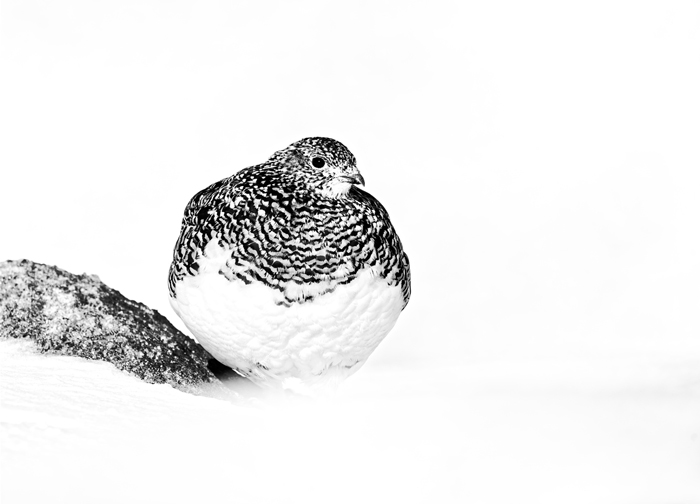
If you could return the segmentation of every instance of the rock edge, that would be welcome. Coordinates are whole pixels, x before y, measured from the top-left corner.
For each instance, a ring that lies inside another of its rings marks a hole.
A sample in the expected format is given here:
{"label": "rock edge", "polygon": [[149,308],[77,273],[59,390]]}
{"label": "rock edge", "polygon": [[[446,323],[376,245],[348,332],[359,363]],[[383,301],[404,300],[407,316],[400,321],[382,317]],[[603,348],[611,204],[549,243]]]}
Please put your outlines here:
{"label": "rock edge", "polygon": [[179,389],[190,391],[199,384],[218,381],[208,367],[211,355],[196,342],[179,331],[164,316],[141,303],[126,298],[118,291],[107,286],[95,275],[76,275],[52,266],[25,260],[0,262],[0,338],[28,338],[34,341],[41,352],[73,356],[110,362],[119,369],[130,373],[149,383],[167,383]]}

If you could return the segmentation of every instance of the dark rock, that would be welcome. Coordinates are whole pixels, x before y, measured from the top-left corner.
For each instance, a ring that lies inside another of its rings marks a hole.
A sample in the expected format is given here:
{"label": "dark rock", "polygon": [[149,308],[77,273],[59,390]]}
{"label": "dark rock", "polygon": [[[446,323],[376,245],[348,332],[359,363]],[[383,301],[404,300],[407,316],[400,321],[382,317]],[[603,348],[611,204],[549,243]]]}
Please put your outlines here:
{"label": "dark rock", "polygon": [[218,380],[208,367],[211,356],[199,344],[176,329],[164,316],[142,304],[128,299],[103,283],[94,275],[75,275],[53,266],[22,260],[0,262],[0,338],[28,338],[34,341],[41,351],[110,362],[120,369],[131,373],[150,383],[167,383],[177,388],[189,390],[202,383]]}

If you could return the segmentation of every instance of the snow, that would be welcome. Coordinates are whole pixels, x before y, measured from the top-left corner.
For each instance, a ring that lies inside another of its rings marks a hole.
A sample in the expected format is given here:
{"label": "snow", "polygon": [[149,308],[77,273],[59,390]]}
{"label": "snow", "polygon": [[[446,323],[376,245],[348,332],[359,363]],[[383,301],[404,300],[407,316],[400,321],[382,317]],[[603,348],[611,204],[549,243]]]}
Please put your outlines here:
{"label": "snow", "polygon": [[211,396],[185,394],[166,385],[148,385],[101,362],[35,353],[27,341],[0,341],[3,502],[112,502],[169,502],[252,499],[268,503],[302,499],[306,502],[520,502],[621,503],[695,502],[700,499],[700,367],[697,362],[544,362],[524,364],[495,362],[461,368],[413,370],[367,366],[348,381],[335,398],[323,400],[285,399],[242,400],[210,390]]}
{"label": "snow", "polygon": [[367,189],[386,206],[411,260],[414,293],[393,331],[333,400],[296,404],[189,395],[167,387],[147,385],[104,364],[33,354],[19,342],[0,341],[2,501],[10,503],[49,500],[53,502],[225,500],[286,501],[686,503],[700,502],[700,465],[698,391],[700,360],[700,197],[700,92],[700,5],[696,2],[460,2],[274,2],[175,3],[156,0],[34,2],[3,0],[0,21],[0,167],[1,259],[27,259],[99,276],[106,284],[164,314],[184,331],[168,304],[167,272],[183,209],[193,193],[305,136],[333,136],[356,155]]}

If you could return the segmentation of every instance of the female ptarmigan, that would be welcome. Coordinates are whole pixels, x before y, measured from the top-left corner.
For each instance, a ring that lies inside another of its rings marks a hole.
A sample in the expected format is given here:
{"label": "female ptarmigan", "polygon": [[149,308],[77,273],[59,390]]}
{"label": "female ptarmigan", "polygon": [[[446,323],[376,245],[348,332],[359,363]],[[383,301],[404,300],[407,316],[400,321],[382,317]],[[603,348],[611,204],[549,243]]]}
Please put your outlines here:
{"label": "female ptarmigan", "polygon": [[169,273],[170,303],[198,340],[215,358],[258,384],[303,390],[322,382],[338,382],[358,369],[395,324],[410,295],[409,260],[382,204],[354,184],[365,184],[352,153],[341,143],[329,138],[315,137],[303,139],[276,153],[265,163],[244,169],[198,192],[187,205]]}

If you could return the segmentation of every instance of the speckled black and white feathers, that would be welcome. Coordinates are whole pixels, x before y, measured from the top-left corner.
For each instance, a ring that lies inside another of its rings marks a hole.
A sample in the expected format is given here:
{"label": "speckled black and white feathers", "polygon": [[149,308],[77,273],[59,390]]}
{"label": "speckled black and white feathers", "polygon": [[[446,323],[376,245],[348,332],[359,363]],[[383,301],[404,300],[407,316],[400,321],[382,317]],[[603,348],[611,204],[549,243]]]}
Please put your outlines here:
{"label": "speckled black and white feathers", "polygon": [[352,154],[339,142],[326,138],[305,138],[276,153],[266,162],[243,170],[197,193],[187,206],[171,266],[169,281],[171,305],[200,343],[221,362],[261,385],[299,391],[338,382],[356,371],[393,327],[410,296],[410,270],[407,256],[382,204],[355,185],[364,183]]}
{"label": "speckled black and white feathers", "polygon": [[228,257],[220,266],[218,273],[229,281],[247,284],[259,282],[279,292],[276,303],[283,305],[312,302],[316,297],[330,294],[338,286],[352,281],[360,271],[370,269],[389,284],[400,286],[405,306],[410,298],[410,277],[409,262],[385,209],[373,196],[353,185],[364,182],[356,166],[355,156],[342,144],[332,139],[315,137],[301,140],[274,154],[267,162],[247,168],[206,188],[195,195],[186,207],[179,238],[176,244],[169,277],[170,296],[176,298],[176,284],[184,278],[197,275],[207,246],[212,242],[227,250]]}

